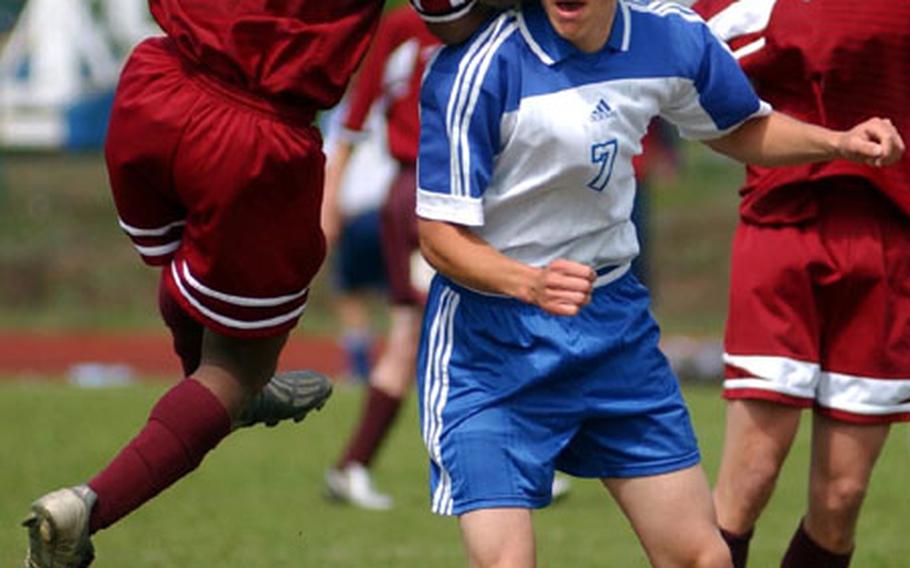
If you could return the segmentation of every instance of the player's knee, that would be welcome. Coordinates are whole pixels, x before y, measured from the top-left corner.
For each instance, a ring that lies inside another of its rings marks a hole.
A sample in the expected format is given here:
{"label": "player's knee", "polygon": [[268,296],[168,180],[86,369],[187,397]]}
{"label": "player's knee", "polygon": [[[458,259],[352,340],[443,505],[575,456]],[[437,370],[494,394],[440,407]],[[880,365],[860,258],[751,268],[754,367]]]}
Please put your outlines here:
{"label": "player's knee", "polygon": [[691,558],[689,563],[682,565],[693,568],[730,568],[732,561],[729,548],[719,535],[716,539],[712,539],[710,543],[707,543],[697,551],[695,555]]}
{"label": "player's knee", "polygon": [[748,503],[763,503],[772,493],[779,474],[779,469],[776,464],[771,460],[753,460],[747,467],[743,468],[739,474],[740,480],[740,487]]}
{"label": "player's knee", "polygon": [[646,547],[650,559],[653,565],[692,568],[730,568],[732,561],[729,547],[722,537],[719,530],[711,524],[707,523],[696,528],[691,526],[685,537],[680,539],[668,536],[658,542]]}
{"label": "player's knee", "polygon": [[840,478],[824,484],[819,484],[812,489],[812,496],[815,507],[831,517],[853,517],[861,506],[866,496],[867,486],[860,480],[849,478]]}

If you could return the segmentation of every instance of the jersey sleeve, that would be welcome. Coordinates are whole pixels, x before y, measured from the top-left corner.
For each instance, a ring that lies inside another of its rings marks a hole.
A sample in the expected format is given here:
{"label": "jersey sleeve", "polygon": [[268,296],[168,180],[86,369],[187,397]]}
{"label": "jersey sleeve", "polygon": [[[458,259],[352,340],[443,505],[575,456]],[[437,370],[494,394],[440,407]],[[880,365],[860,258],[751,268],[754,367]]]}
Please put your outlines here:
{"label": "jersey sleeve", "polygon": [[467,14],[472,8],[477,0],[410,0],[411,5],[425,21],[432,23],[442,23],[456,20]]}
{"label": "jersey sleeve", "polygon": [[384,96],[383,77],[384,71],[390,55],[400,41],[395,20],[395,13],[381,20],[377,33],[376,39],[368,51],[359,73],[355,76],[351,86],[348,106],[343,116],[343,138],[354,140],[364,139],[365,135],[364,131],[367,119],[374,104]]}
{"label": "jersey sleeve", "polygon": [[700,52],[690,81],[684,82],[669,105],[662,110],[662,116],[676,125],[682,137],[695,140],[705,140],[721,137],[751,118],[771,114],[771,107],[757,96],[751,84],[730,52],[703,23],[697,24],[698,36],[692,46]]}
{"label": "jersey sleeve", "polygon": [[776,51],[769,48],[768,29],[777,0],[750,1],[744,0],[700,0],[691,7],[707,21],[709,27],[719,39],[727,44],[746,73],[750,75],[776,64]]}
{"label": "jersey sleeve", "polygon": [[423,218],[445,221],[468,226],[479,226],[484,224],[483,196],[492,176],[495,155],[499,152],[501,116],[504,108],[498,81],[485,65],[476,65],[478,51],[465,47],[443,49],[431,65],[425,77],[421,94],[421,128],[418,173],[417,215]]}

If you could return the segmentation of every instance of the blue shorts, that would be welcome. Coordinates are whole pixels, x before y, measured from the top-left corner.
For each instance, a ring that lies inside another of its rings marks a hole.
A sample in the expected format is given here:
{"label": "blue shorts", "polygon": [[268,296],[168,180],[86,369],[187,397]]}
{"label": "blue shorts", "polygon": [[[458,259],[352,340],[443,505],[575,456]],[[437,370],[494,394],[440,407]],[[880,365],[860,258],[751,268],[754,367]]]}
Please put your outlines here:
{"label": "blue shorts", "polygon": [[380,210],[373,210],[361,214],[345,221],[338,242],[334,258],[334,274],[335,286],[342,291],[356,291],[366,289],[384,289],[387,284],[385,266],[380,236]]}
{"label": "blue shorts", "polygon": [[472,292],[437,274],[433,282],[425,313],[418,366],[422,434],[431,458],[431,491],[433,512],[458,516],[471,510],[503,507],[538,508],[549,504],[554,469],[585,478],[623,478],[648,476],[680,470],[700,462],[697,443],[678,383],[658,345],[659,330],[650,313],[648,292],[630,272],[595,290],[592,302],[575,317],[557,317],[517,300]]}

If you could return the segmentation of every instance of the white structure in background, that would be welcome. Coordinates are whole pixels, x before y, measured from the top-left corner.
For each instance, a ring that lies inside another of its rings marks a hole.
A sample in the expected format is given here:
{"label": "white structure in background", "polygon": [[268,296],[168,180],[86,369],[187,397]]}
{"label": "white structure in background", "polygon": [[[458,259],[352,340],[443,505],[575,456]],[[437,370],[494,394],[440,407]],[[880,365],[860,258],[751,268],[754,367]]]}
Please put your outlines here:
{"label": "white structure in background", "polygon": [[148,12],[148,0],[105,0],[104,5],[106,19],[107,31],[113,39],[120,54],[125,54],[136,44],[144,38],[154,35],[160,35],[161,31]]}
{"label": "white structure in background", "polygon": [[94,14],[88,0],[28,0],[0,56],[0,146],[26,148],[96,148],[102,143],[113,91],[119,72],[123,54],[143,37],[158,32],[150,18],[145,0],[105,0],[100,4],[103,20]]}

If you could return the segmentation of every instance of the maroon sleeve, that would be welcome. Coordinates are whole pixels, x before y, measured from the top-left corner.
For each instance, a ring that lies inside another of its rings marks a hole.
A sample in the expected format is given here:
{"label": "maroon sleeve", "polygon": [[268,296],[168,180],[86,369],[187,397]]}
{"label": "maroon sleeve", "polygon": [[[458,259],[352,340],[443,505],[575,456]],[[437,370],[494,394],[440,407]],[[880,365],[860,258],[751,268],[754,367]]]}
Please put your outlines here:
{"label": "maroon sleeve", "polygon": [[692,7],[708,24],[718,37],[727,44],[736,57],[744,71],[753,79],[759,74],[774,70],[779,64],[780,50],[776,49],[775,42],[769,36],[769,22],[779,0],[768,0],[758,9],[742,9],[736,0],[698,0]]}
{"label": "maroon sleeve", "polygon": [[707,21],[729,5],[735,0],[699,0],[691,6],[691,9],[698,13],[701,17]]}
{"label": "maroon sleeve", "polygon": [[389,57],[401,41],[398,22],[400,12],[396,10],[389,13],[380,23],[375,40],[367,54],[358,75],[353,80],[349,106],[343,120],[343,126],[346,130],[356,132],[362,131],[373,104],[383,95],[383,74]]}

